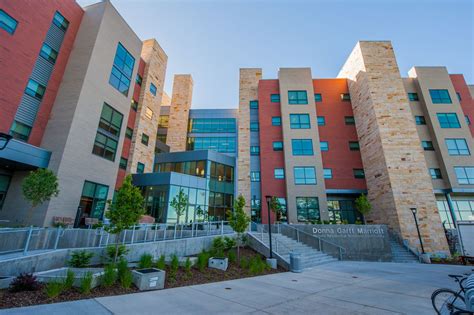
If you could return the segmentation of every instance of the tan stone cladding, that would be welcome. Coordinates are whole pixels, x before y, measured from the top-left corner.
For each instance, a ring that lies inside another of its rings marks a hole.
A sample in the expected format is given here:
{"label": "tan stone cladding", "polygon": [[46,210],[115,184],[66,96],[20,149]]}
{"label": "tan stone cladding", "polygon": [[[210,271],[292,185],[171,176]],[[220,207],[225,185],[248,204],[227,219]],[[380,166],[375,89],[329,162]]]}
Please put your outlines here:
{"label": "tan stone cladding", "polygon": [[239,104],[238,127],[238,152],[237,165],[238,181],[237,185],[239,194],[242,194],[245,199],[246,203],[245,211],[250,214],[251,193],[250,172],[250,110],[249,101],[258,99],[258,83],[262,76],[262,69],[258,68],[246,68],[244,69],[240,69],[239,86]]}
{"label": "tan stone cladding", "polygon": [[427,252],[449,252],[437,207],[432,185],[412,114],[391,43],[387,41],[372,42],[364,41],[357,44],[337,77],[348,78],[349,86],[368,189],[368,196],[374,208],[367,218],[375,223],[388,224],[391,229],[410,242],[410,246],[420,247],[411,207],[416,207],[424,247]]}
{"label": "tan stone cladding", "polygon": [[169,124],[166,143],[170,148],[170,152],[186,151],[186,147],[188,124],[189,113],[192,102],[193,82],[191,75],[187,74],[174,75],[173,90],[171,100],[169,119]]}
{"label": "tan stone cladding", "polygon": [[[145,66],[140,93],[131,146],[127,173],[136,173],[138,162],[145,164],[144,172],[153,172],[156,139],[160,110],[167,64],[167,56],[155,39],[150,39],[143,42],[141,57],[145,61]],[[153,95],[149,90],[152,83],[157,89],[156,95]],[[142,143],[143,133],[148,137],[148,144]]]}

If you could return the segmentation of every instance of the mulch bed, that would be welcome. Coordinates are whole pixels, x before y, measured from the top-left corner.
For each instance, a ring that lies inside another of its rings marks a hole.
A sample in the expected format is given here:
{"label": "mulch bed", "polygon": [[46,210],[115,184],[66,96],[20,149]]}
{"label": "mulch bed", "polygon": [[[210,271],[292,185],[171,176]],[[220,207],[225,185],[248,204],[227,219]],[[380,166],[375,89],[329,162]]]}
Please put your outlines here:
{"label": "mulch bed", "polygon": [[[53,299],[48,298],[43,288],[36,291],[26,291],[13,293],[6,290],[0,290],[0,309],[5,308],[22,307],[41,304],[46,304],[63,302],[100,297],[127,294],[141,292],[134,286],[128,289],[123,288],[118,284],[107,288],[100,286],[92,289],[90,294],[83,294],[76,288],[65,291],[59,296]],[[250,277],[285,272],[282,268],[266,270],[257,275],[251,274],[248,270],[240,268],[237,262],[229,263],[228,271],[206,268],[202,273],[196,268],[192,268],[192,275],[188,277],[183,267],[178,270],[174,279],[169,278],[169,268],[167,265],[166,272],[165,289],[186,286],[216,282]],[[250,258],[260,254],[248,248],[241,248],[241,258]]]}

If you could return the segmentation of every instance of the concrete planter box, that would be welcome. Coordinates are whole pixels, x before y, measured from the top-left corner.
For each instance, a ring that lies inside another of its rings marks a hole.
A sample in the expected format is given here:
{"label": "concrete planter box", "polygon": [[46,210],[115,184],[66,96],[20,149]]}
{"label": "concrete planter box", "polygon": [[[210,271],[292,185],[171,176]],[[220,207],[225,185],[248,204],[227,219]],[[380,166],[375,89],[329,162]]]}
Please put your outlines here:
{"label": "concrete planter box", "polygon": [[266,262],[272,269],[277,269],[277,259],[273,258],[268,258],[267,257]]}
{"label": "concrete planter box", "polygon": [[210,257],[208,263],[208,267],[221,270],[226,271],[228,267],[228,258],[226,258]]}
{"label": "concrete planter box", "polygon": [[11,277],[7,276],[3,277],[4,276],[0,277],[0,289],[5,289],[9,287],[11,282],[15,279],[15,277]]}
{"label": "concrete planter box", "polygon": [[140,291],[164,289],[165,277],[166,271],[155,268],[147,268],[145,269],[132,270],[133,282],[137,287]]}
{"label": "concrete planter box", "polygon": [[54,281],[64,282],[66,278],[68,269],[74,272],[74,279],[73,286],[80,287],[81,280],[88,272],[92,273],[92,281],[91,288],[94,288],[100,285],[100,278],[104,273],[103,268],[72,268],[65,267],[61,268],[51,270],[35,273],[38,281],[46,283]]}

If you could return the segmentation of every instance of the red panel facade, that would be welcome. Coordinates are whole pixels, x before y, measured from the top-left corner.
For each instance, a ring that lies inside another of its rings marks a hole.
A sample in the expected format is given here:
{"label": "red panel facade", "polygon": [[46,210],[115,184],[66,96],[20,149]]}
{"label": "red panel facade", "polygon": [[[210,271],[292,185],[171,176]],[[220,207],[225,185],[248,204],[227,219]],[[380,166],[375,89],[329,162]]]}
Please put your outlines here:
{"label": "red panel facade", "polygon": [[[355,125],[345,125],[345,116],[353,116],[351,103],[347,101],[342,101],[341,94],[345,93],[349,93],[346,79],[315,79],[313,82],[314,92],[322,94],[322,102],[316,102],[318,116],[325,116],[325,126],[318,126],[320,141],[327,141],[329,146],[329,150],[322,153],[323,167],[332,169],[333,178],[325,180],[326,189],[366,189],[366,184],[365,179],[355,179],[353,175],[353,169],[363,169],[360,151],[351,151],[349,148],[349,141],[358,141]],[[314,117],[312,121],[317,121]]]}
{"label": "red panel facade", "polygon": [[[269,195],[286,198],[286,188],[285,179],[274,179],[274,168],[284,168],[284,155],[283,151],[273,151],[273,141],[283,141],[282,126],[272,126],[272,117],[281,117],[280,103],[272,103],[270,99],[270,94],[279,94],[279,84],[278,80],[260,80],[258,87],[259,114],[260,138],[261,180],[262,212],[261,213],[262,223],[268,223],[268,208],[265,200],[265,196]],[[275,219],[273,213],[271,213],[271,221]]]}
{"label": "red panel facade", "polygon": [[30,76],[49,28],[52,22],[54,14],[57,10],[69,21],[69,25],[45,93],[43,98],[28,143],[39,146],[60,84],[83,14],[83,9],[73,0],[41,0],[31,1],[3,0],[2,9],[19,22],[13,36],[0,28],[0,62],[1,66],[0,77],[0,106],[1,110],[0,119],[0,132],[8,133]]}
{"label": "red panel facade", "polygon": [[468,118],[471,123],[469,126],[472,135],[474,136],[474,100],[471,95],[468,87],[463,75],[461,74],[451,74],[450,77],[454,87],[456,91],[460,94],[461,98],[461,106],[464,113]]}

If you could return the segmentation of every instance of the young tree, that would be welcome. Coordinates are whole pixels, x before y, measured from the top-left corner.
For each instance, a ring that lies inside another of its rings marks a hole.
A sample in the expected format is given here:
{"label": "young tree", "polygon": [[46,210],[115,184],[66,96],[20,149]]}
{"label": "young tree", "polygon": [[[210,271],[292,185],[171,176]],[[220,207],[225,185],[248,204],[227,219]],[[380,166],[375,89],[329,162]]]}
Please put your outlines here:
{"label": "young tree", "polygon": [[282,213],[282,207],[277,197],[273,196],[272,197],[270,203],[270,207],[271,211],[275,214],[276,220],[276,222],[280,222]]}
{"label": "young tree", "polygon": [[121,187],[116,193],[116,197],[114,201],[110,200],[107,201],[109,208],[105,215],[110,220],[110,224],[105,228],[109,233],[116,234],[117,238],[116,238],[114,262],[116,262],[119,250],[119,244],[118,237],[123,230],[128,229],[137,224],[140,218],[145,212],[143,207],[144,203],[144,199],[139,188],[132,185],[132,179],[130,174],[125,179]]}
{"label": "young tree", "polygon": [[355,201],[355,205],[356,209],[363,215],[364,224],[366,222],[365,217],[370,211],[371,209],[371,205],[366,196],[367,195],[361,194]]}
{"label": "young tree", "polygon": [[30,202],[31,206],[25,219],[31,219],[33,212],[34,208],[40,205],[44,202],[49,200],[53,197],[55,197],[59,194],[58,181],[56,176],[51,170],[45,169],[38,169],[33,171],[23,180],[22,187],[23,194],[26,200]]}
{"label": "young tree", "polygon": [[170,206],[174,208],[176,212],[177,216],[177,224],[179,224],[180,218],[181,216],[185,214],[188,205],[189,199],[188,201],[188,197],[181,188],[178,194],[178,195],[174,197],[170,203]]}
{"label": "young tree", "polygon": [[234,210],[233,212],[229,210],[227,213],[229,224],[237,234],[237,256],[240,264],[240,248],[243,234],[247,229],[251,219],[247,214],[244,209],[245,205],[245,198],[240,194],[234,202]]}

